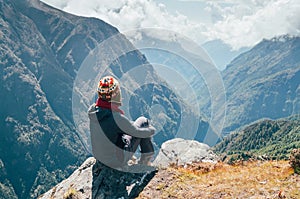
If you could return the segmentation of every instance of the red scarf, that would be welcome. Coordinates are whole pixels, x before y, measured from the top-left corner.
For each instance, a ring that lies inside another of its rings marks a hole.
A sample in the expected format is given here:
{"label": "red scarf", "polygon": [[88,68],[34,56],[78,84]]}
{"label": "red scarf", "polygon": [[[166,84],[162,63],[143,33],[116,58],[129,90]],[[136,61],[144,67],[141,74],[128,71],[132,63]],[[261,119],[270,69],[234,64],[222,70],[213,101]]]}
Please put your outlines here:
{"label": "red scarf", "polygon": [[110,109],[110,110],[118,112],[122,114],[124,114],[124,111],[120,109],[119,110],[119,106],[118,104],[105,101],[100,98],[98,98],[95,105],[102,108],[106,109]]}

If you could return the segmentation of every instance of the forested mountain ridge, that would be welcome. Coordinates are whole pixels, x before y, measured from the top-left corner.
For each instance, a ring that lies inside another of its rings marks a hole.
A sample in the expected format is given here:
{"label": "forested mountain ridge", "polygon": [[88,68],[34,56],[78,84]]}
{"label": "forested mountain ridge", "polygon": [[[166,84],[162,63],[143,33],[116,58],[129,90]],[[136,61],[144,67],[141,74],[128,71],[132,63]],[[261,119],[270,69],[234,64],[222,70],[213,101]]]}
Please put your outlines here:
{"label": "forested mountain ridge", "polygon": [[262,119],[244,127],[229,135],[221,142],[214,147],[214,150],[220,154],[231,156],[233,155],[235,159],[244,158],[241,156],[255,157],[262,156],[268,159],[288,159],[290,154],[293,149],[300,148],[300,115],[295,115],[287,118],[283,118],[275,120],[267,119]]}

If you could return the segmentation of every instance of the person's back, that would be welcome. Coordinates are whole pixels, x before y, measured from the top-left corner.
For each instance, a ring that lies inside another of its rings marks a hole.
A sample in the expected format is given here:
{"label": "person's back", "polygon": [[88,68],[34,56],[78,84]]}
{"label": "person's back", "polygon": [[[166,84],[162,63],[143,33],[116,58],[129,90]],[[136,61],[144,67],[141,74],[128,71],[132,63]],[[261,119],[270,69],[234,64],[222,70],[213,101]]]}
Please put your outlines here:
{"label": "person's back", "polygon": [[121,92],[117,80],[109,76],[101,79],[98,86],[98,98],[95,104],[94,104],[89,108],[88,113],[90,120],[90,126],[92,149],[94,157],[106,165],[115,168],[121,167],[127,163],[128,159],[136,150],[139,145],[141,149],[141,158],[140,162],[143,164],[148,164],[154,153],[151,137],[154,133],[155,129],[149,125],[149,123],[147,119],[143,117],[139,118],[135,123],[125,117],[123,111],[119,109],[121,102]]}
{"label": "person's back", "polygon": [[106,165],[112,167],[120,167],[123,163],[123,157],[121,156],[117,157],[117,156],[113,154],[117,154],[121,153],[122,149],[117,146],[118,142],[117,141],[120,136],[114,128],[115,125],[110,121],[113,121],[113,114],[111,110],[105,109],[92,105],[89,109],[88,113],[90,120],[90,126],[91,138],[92,150],[94,157],[99,160]]}

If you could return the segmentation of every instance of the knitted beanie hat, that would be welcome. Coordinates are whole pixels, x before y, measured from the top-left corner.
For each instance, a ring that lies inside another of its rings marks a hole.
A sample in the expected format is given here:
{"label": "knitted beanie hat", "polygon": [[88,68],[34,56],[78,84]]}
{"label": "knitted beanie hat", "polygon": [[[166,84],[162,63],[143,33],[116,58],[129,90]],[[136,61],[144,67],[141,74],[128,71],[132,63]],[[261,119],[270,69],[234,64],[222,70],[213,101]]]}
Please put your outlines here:
{"label": "knitted beanie hat", "polygon": [[116,103],[120,105],[121,105],[121,92],[119,83],[114,77],[110,76],[104,76],[100,81],[98,85],[98,89],[97,89],[99,97],[100,98],[105,101]]}

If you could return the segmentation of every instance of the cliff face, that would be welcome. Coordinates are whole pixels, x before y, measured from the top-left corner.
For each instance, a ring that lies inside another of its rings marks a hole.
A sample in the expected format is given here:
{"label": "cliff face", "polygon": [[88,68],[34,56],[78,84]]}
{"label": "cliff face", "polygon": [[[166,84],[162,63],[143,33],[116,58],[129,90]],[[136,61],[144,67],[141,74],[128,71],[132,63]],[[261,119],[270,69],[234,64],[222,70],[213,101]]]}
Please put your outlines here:
{"label": "cliff face", "polygon": [[86,160],[73,174],[47,192],[41,195],[38,199],[60,198],[69,196],[69,198],[108,198],[112,199],[123,198],[125,199],[136,198],[143,189],[154,176],[157,171],[154,170],[142,173],[126,173],[109,168],[99,162],[95,158],[91,157]]}
{"label": "cliff face", "polygon": [[[10,197],[17,196],[21,198],[34,197],[69,174],[87,155],[78,137],[74,132],[74,127],[71,122],[70,109],[64,108],[70,101],[68,96],[71,92],[72,77],[63,70],[57,60],[55,55],[48,42],[43,35],[38,29],[36,23],[22,12],[30,8],[30,4],[19,1],[0,1],[1,27],[0,31],[1,37],[0,51],[1,57],[1,71],[0,88],[2,103],[1,111],[0,115],[1,141],[0,155],[2,164],[1,169],[4,173],[1,176],[1,182],[6,186],[11,188]],[[6,196],[6,190],[1,190],[2,194]],[[66,92],[66,96],[62,95]]]}

